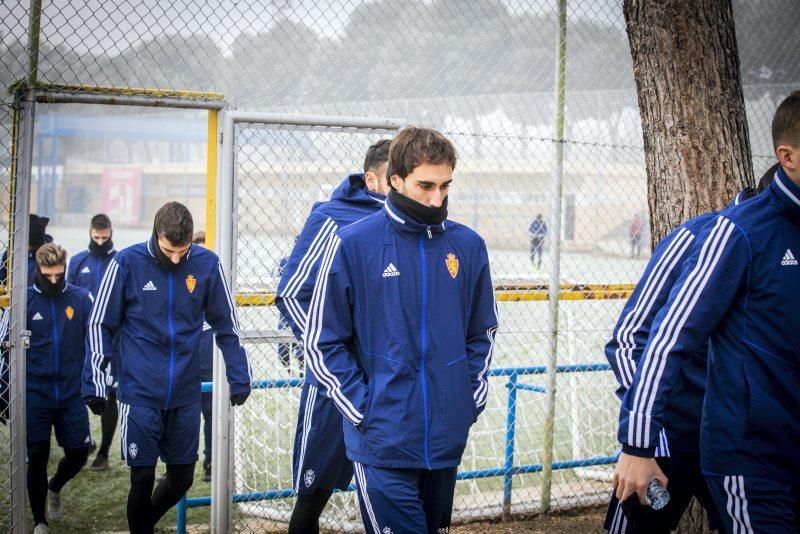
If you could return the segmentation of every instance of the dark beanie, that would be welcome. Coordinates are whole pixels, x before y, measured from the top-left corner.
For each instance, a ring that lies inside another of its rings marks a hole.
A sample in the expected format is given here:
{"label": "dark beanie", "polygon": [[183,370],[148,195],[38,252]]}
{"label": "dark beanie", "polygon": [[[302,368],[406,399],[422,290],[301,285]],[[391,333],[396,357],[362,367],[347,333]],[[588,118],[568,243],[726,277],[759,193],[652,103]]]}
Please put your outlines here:
{"label": "dark beanie", "polygon": [[35,250],[45,244],[46,240],[46,228],[49,222],[49,218],[38,216],[34,214],[30,214],[29,221],[29,247]]}

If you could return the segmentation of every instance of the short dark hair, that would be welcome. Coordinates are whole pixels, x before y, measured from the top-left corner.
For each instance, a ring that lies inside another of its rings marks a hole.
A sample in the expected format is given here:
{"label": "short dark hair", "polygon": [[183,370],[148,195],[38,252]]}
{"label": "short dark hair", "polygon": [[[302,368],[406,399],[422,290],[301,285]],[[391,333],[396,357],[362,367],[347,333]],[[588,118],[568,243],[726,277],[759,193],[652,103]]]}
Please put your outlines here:
{"label": "short dark hair", "polygon": [[106,214],[100,213],[92,217],[90,224],[90,229],[101,230],[110,229],[112,226],[110,218]]}
{"label": "short dark hair", "polygon": [[417,167],[423,164],[449,164],[454,170],[457,162],[457,153],[451,141],[438,131],[430,128],[408,127],[401,130],[391,142],[389,154],[389,165],[393,173],[404,179]]}
{"label": "short dark hair", "polygon": [[388,161],[389,157],[389,150],[392,139],[384,139],[375,143],[368,148],[364,162],[363,169],[364,173],[375,170],[380,166]]}
{"label": "short dark hair", "polygon": [[201,230],[193,233],[192,242],[196,244],[205,244],[206,240],[206,235],[204,231]]}
{"label": "short dark hair", "polygon": [[774,115],[772,122],[772,136],[774,148],[784,144],[800,148],[800,90],[793,92],[780,103]]}
{"label": "short dark hair", "polygon": [[165,238],[173,245],[184,245],[192,242],[193,230],[193,218],[187,207],[178,202],[168,202],[161,207],[156,213],[154,221],[154,226],[157,236]]}

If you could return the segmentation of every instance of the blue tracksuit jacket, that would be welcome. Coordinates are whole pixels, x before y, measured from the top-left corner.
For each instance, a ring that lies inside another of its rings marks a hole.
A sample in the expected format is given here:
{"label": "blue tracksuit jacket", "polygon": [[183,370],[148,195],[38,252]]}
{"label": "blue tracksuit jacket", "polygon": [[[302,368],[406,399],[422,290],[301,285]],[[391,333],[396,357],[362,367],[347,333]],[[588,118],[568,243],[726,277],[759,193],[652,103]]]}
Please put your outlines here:
{"label": "blue tracksuit jacket", "polygon": [[317,203],[313,206],[299,237],[287,261],[283,267],[275,301],[297,339],[301,341],[306,324],[306,320],[320,259],[327,239],[339,228],[346,226],[378,211],[383,207],[385,200],[384,196],[368,191],[364,186],[364,174],[350,174],[332,193],[330,201]]}
{"label": "blue tracksuit jacket", "polygon": [[[639,282],[624,306],[613,332],[612,339],[605,345],[605,355],[611,366],[619,385],[615,393],[621,400],[630,386],[650,334],[653,321],[657,313],[665,303],[686,259],[690,256],[696,237],[709,221],[716,216],[716,212],[709,212],[690,219],[662,239],[656,248]],[[683,393],[676,396],[666,412],[671,424],[664,423],[669,437],[668,443],[663,431],[659,437],[655,457],[669,456],[669,446],[696,452],[698,448],[700,421],[705,385],[707,350],[703,347],[683,367],[679,382]]]}
{"label": "blue tracksuit jacket", "polygon": [[309,366],[344,416],[344,431],[348,458],[359,463],[380,467],[437,469],[459,465],[469,430],[486,404],[488,387],[486,373],[491,362],[497,319],[487,252],[483,240],[473,231],[451,220],[435,226],[424,226],[404,216],[387,200],[384,210],[336,232],[326,244],[308,315],[309,321],[304,342]]}
{"label": "blue tracksuit jacket", "polygon": [[226,361],[228,381],[233,395],[250,389],[250,364],[241,343],[234,303],[217,256],[210,250],[194,245],[174,270],[166,270],[159,265],[153,251],[156,244],[152,238],[147,242],[131,246],[119,252],[111,262],[103,278],[89,323],[82,395],[87,396],[107,397],[101,369],[107,360],[113,334],[119,330],[120,342],[118,399],[129,405],[168,409],[200,401],[200,366],[197,342],[203,331],[204,318],[214,329],[217,343]]}
{"label": "blue tracksuit jacket", "polygon": [[88,249],[75,254],[71,259],[67,271],[67,283],[73,284],[88,290],[93,296],[97,295],[103,275],[111,261],[117,253],[117,250],[112,250],[107,254],[103,256],[93,255]]}
{"label": "blue tracksuit jacket", "polygon": [[[89,291],[93,297],[97,295],[102,278],[107,268],[117,251],[113,249],[103,256],[93,255],[89,250],[85,250],[78,253],[72,257],[67,268],[66,279],[67,283],[81,287]],[[116,350],[119,339],[115,339],[112,348],[110,358],[110,367],[107,371],[111,376],[113,381],[116,376]]]}
{"label": "blue tracksuit jacket", "polygon": [[666,303],[654,320],[653,331],[621,409],[619,438],[625,451],[643,456],[651,452],[664,421],[664,412],[683,362],[703,347],[710,337],[711,352],[701,431],[701,464],[705,475],[744,475],[791,483],[800,483],[800,463],[796,462],[800,447],[800,339],[800,314],[796,314],[796,304],[800,299],[800,273],[795,251],[800,250],[800,189],[779,169],[772,184],[760,196],[722,211],[698,236],[697,243]]}
{"label": "blue tracksuit jacket", "polygon": [[[31,334],[26,360],[26,402],[30,407],[55,408],[80,398],[82,372],[85,354],[84,346],[87,333],[87,323],[92,307],[92,298],[89,292],[79,287],[67,284],[61,294],[53,297],[44,296],[34,284],[28,288],[27,327]],[[6,310],[0,323],[0,340],[8,340],[8,322],[11,314]],[[3,350],[3,371],[7,373],[6,354]]]}

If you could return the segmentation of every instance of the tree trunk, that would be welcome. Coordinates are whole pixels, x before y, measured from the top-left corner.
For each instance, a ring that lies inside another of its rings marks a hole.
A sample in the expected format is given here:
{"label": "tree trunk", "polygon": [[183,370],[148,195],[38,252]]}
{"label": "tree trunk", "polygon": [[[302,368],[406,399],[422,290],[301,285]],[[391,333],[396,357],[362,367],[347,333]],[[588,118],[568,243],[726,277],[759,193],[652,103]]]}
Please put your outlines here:
{"label": "tree trunk", "polygon": [[624,0],[624,10],[633,64],[643,131],[652,240],[654,244],[685,220],[706,211],[722,209],[743,187],[753,184],[751,153],[745,111],[731,0]]}
{"label": "tree trunk", "polygon": [[[654,245],[683,221],[706,211],[722,209],[744,186],[753,186],[753,173],[731,0],[624,0],[624,11],[632,57],[643,132],[652,241]],[[679,527],[678,532],[708,532],[704,510],[693,500]]]}

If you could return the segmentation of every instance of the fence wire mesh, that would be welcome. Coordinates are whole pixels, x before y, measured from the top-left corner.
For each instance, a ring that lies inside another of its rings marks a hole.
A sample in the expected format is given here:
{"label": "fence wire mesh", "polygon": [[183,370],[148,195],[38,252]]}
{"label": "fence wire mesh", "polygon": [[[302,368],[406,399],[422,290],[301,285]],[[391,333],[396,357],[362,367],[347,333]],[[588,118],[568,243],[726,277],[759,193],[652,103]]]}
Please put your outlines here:
{"label": "fence wire mesh", "polygon": [[[551,193],[555,153],[557,0],[418,0],[407,2],[339,0],[181,0],[43,1],[37,78],[42,92],[140,94],[158,97],[173,91],[222,92],[232,108],[288,113],[391,117],[438,128],[452,138],[461,155],[451,200],[451,217],[476,229],[488,242],[501,313],[494,367],[504,369],[547,365],[548,306],[541,289],[550,280],[552,240],[561,247],[560,281],[566,287],[587,287],[594,292],[567,291],[560,305],[557,360],[563,366],[603,362],[602,348],[623,303],[611,285],[635,283],[649,255],[647,209],[641,128],[622,10],[618,0],[567,1],[566,90],[563,190],[557,204]],[[280,261],[288,253],[312,202],[325,199],[345,173],[354,171],[370,142],[388,132],[280,128],[246,125],[238,129],[236,151],[238,236],[234,277],[239,294],[267,294],[275,289]],[[511,512],[536,510],[542,499],[543,428],[546,418],[543,374],[493,376],[487,410],[473,429],[461,470],[475,472],[505,466],[513,450],[513,465],[532,468],[510,478],[492,477],[461,480],[457,489],[457,517],[499,516],[511,486]],[[769,124],[777,103],[799,85],[800,69],[795,52],[800,46],[800,10],[794,0],[733,0],[753,158],[757,175],[773,163]],[[289,387],[260,390],[236,417],[235,492],[291,488],[291,452],[300,388]],[[560,373],[557,380],[554,461],[607,457],[614,452],[617,403],[610,372]],[[239,312],[257,378],[301,378],[300,355],[272,305],[242,306]],[[0,82],[6,88],[27,75],[30,2],[0,2]],[[584,466],[554,471],[552,507],[583,505],[606,498],[608,467]],[[6,248],[11,211],[9,186],[12,157],[12,98],[4,91],[0,114],[0,247]],[[269,517],[284,520],[293,501],[288,499],[237,507],[236,529],[255,530]],[[358,522],[352,494],[336,496],[324,519],[328,528],[345,528]],[[531,242],[530,228],[537,213],[550,225],[556,206],[560,206],[562,233]],[[189,181],[199,184],[202,170],[158,178],[165,191],[177,191]],[[0,491],[10,489],[10,463],[0,454]],[[0,499],[0,529],[10,517],[10,497]],[[52,209],[63,212],[69,195],[58,196]],[[0,449],[8,454],[11,437],[1,432]],[[514,449],[507,438],[513,406]]]}

